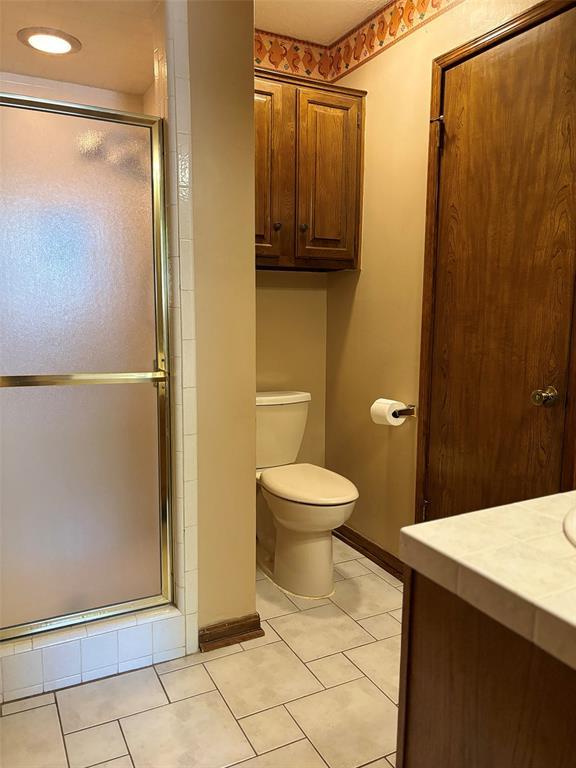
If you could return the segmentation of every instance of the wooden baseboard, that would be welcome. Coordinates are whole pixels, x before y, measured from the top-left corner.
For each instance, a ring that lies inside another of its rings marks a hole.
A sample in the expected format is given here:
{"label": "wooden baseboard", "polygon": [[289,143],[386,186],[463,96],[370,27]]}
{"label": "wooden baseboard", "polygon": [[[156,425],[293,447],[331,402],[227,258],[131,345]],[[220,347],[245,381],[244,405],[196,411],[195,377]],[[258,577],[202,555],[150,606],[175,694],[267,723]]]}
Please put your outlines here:
{"label": "wooden baseboard", "polygon": [[404,573],[404,565],[401,560],[381,547],[347,526],[342,526],[334,530],[334,535],[338,538],[362,553],[369,559],[397,578],[403,581]]}
{"label": "wooden baseboard", "polygon": [[209,651],[246,641],[264,636],[264,631],[261,627],[259,613],[254,613],[239,618],[221,622],[204,627],[199,629],[199,645],[201,651]]}

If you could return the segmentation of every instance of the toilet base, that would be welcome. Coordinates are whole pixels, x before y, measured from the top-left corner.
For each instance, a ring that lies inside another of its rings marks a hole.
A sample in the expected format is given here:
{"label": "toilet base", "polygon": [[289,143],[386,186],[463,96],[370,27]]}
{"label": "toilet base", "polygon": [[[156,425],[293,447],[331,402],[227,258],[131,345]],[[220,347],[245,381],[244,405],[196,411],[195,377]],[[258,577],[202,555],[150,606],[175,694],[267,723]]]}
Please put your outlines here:
{"label": "toilet base", "polygon": [[334,592],[332,545],[332,530],[316,533],[295,531],[276,524],[276,540],[273,575],[274,582],[284,590],[297,596],[316,599],[330,596]]}
{"label": "toilet base", "polygon": [[271,582],[275,584],[279,589],[290,597],[294,597],[310,601],[310,607],[314,607],[314,601],[325,598],[330,598],[334,593],[334,589],[331,593],[315,596],[311,596],[307,594],[297,593],[281,586],[276,580],[274,572],[274,555],[271,553],[257,541],[256,551],[257,555],[256,561],[259,568]]}

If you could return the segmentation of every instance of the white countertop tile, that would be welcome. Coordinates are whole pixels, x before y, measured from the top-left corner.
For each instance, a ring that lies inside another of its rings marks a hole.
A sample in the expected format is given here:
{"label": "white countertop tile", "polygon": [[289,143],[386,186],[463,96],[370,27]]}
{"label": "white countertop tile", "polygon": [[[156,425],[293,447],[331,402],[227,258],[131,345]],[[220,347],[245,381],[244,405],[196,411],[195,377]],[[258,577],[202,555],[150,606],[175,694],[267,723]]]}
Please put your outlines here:
{"label": "white countertop tile", "polygon": [[576,669],[576,548],[571,546],[562,532],[562,523],[566,514],[576,506],[576,491],[564,493],[433,521],[403,528],[401,532],[401,557],[408,565],[566,663]]}

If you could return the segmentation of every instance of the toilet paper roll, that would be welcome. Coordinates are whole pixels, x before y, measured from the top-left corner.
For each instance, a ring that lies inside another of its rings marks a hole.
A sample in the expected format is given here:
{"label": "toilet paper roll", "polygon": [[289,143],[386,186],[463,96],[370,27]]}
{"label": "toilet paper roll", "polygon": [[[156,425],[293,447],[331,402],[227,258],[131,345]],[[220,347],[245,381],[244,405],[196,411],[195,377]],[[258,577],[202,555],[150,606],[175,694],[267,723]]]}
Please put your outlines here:
{"label": "toilet paper roll", "polygon": [[376,424],[394,426],[399,426],[403,424],[407,417],[406,416],[400,417],[394,415],[394,412],[406,408],[406,405],[402,402],[383,398],[379,398],[371,405],[370,413],[372,421]]}

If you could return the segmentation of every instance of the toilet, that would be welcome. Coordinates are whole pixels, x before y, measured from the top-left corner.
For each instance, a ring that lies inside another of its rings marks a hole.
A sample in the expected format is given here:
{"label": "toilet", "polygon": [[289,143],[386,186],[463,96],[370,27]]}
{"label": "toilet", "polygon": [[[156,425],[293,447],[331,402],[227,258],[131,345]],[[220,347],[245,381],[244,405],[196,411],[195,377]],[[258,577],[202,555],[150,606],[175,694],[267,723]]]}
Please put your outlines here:
{"label": "toilet", "polygon": [[311,598],[327,597],[333,593],[332,530],[343,524],[350,516],[359,494],[353,483],[335,472],[307,463],[295,463],[303,438],[311,395],[306,392],[284,391],[257,392],[256,401],[257,469],[257,560],[260,567],[279,587],[294,595]]}

